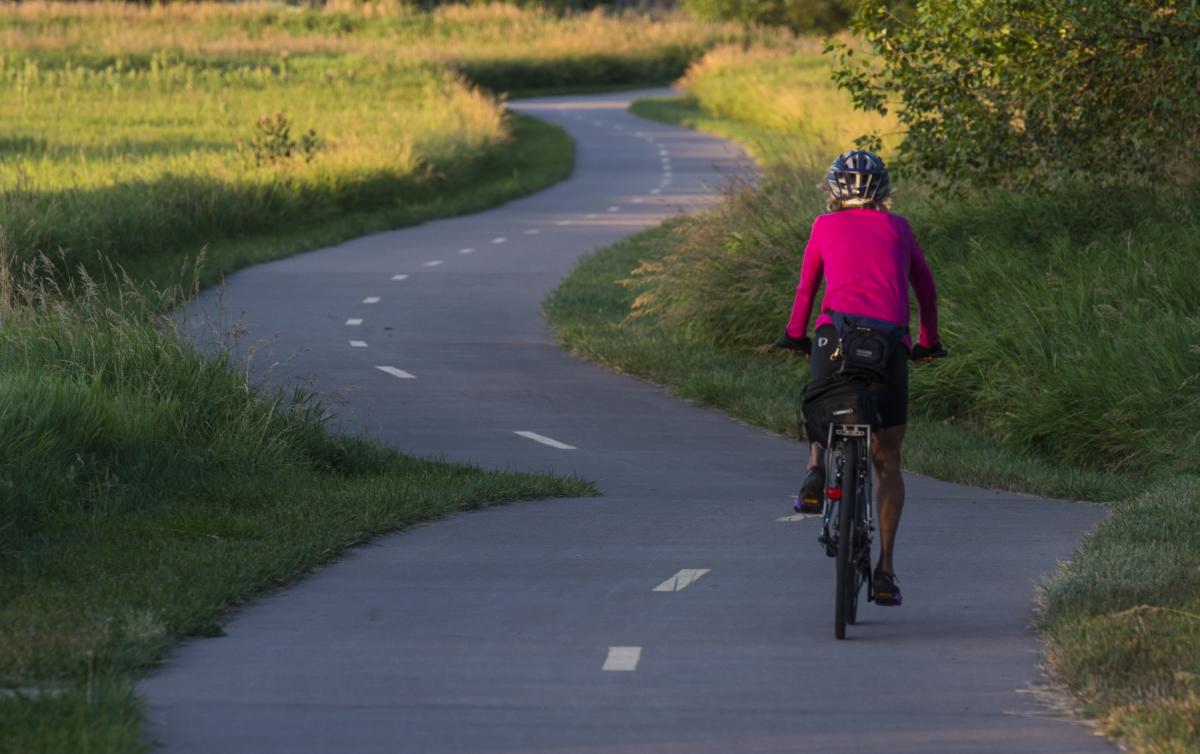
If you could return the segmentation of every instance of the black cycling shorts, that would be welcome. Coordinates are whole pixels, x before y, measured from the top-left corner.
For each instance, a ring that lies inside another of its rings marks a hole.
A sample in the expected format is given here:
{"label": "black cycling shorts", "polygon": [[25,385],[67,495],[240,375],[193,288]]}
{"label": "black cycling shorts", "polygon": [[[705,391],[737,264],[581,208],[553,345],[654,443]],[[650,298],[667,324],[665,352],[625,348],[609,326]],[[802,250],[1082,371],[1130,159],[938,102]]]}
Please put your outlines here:
{"label": "black cycling shorts", "polygon": [[[905,425],[907,420],[909,353],[904,347],[898,347],[892,355],[887,366],[888,379],[884,382],[873,384],[869,389],[876,400],[881,419],[880,428],[886,428]],[[824,325],[815,331],[811,361],[811,378],[813,382],[821,381],[831,376],[840,365],[840,359],[831,359],[838,345],[836,330],[833,325]]]}

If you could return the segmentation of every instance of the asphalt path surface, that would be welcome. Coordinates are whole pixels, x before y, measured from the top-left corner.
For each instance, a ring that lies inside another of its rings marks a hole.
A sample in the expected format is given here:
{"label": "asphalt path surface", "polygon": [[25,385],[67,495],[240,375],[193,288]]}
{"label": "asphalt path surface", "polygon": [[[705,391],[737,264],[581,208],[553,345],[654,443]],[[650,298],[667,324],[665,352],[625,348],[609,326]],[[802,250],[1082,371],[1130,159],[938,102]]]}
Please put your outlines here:
{"label": "asphalt path surface", "polygon": [[503,468],[576,473],[598,481],[603,497],[527,502],[465,514],[376,540],[328,567],[233,614],[223,637],[189,641],[142,688],[154,736],[171,752],[351,752],[1083,752],[1115,750],[1085,727],[1060,718],[1038,702],[1038,644],[1031,628],[1035,585],[1105,513],[1096,507],[977,489],[907,475],[909,497],[896,557],[906,604],[896,609],[864,604],[846,642],[833,639],[834,566],[816,544],[817,520],[787,520],[803,466],[802,446],[677,399],[655,386],[580,361],[557,348],[539,305],[580,256],[681,212],[712,205],[715,187],[746,166],[743,153],[719,139],[635,118],[624,109],[635,94],[526,100],[513,107],[565,127],[578,142],[575,176],[544,192],[486,212],[364,238],[240,272],[196,306],[244,318],[250,339],[266,339],[255,360],[282,381],[314,375],[319,389],[343,395],[342,424],[409,452]]}

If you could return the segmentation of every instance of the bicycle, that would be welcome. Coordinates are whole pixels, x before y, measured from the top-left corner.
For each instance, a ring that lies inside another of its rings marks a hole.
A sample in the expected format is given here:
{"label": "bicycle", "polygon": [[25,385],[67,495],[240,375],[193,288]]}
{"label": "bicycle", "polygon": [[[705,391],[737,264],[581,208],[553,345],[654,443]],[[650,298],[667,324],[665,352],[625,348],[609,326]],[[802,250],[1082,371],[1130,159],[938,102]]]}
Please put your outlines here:
{"label": "bicycle", "polygon": [[830,424],[825,454],[827,480],[822,517],[823,525],[818,540],[836,560],[835,637],[840,640],[845,639],[847,625],[854,625],[857,620],[858,597],[865,581],[868,589],[868,601],[874,600],[871,561],[874,526],[873,476],[871,472],[871,447],[872,435],[876,428],[873,423]]}
{"label": "bicycle", "polygon": [[[872,462],[872,438],[878,427],[878,413],[868,389],[871,380],[851,375],[825,384],[823,388],[820,423],[825,427],[824,460],[826,483],[822,495],[822,528],[818,540],[828,556],[836,560],[835,615],[835,638],[844,641],[847,626],[856,624],[859,594],[865,581],[868,601],[875,600],[871,568],[873,537],[875,531]],[[924,363],[947,356],[947,350],[939,345],[935,350],[914,350],[913,361]],[[800,440],[808,436],[799,404],[797,404]],[[785,347],[782,340],[776,344]]]}

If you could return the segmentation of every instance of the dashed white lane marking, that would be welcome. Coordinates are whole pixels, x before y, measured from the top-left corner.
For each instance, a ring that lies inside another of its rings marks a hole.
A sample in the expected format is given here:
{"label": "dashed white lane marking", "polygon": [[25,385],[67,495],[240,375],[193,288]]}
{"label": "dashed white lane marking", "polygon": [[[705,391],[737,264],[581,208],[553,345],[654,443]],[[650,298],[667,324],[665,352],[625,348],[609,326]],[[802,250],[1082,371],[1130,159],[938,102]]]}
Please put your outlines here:
{"label": "dashed white lane marking", "polygon": [[602,671],[634,671],[639,663],[642,647],[609,647],[608,653]]}
{"label": "dashed white lane marking", "polygon": [[540,231],[539,229],[527,229],[524,234],[531,236],[537,235],[541,232]]}
{"label": "dashed white lane marking", "polygon": [[669,157],[665,156],[664,156],[660,158],[661,163],[665,165],[670,163],[671,161]]}
{"label": "dashed white lane marking", "polygon": [[650,191],[650,193],[654,195],[657,195],[661,194],[661,188],[655,188]]}
{"label": "dashed white lane marking", "polygon": [[360,318],[352,318],[346,320],[345,324],[348,326],[360,326],[364,320]]}
{"label": "dashed white lane marking", "polygon": [[588,219],[594,219],[598,217],[598,214],[594,213],[590,213],[586,215],[587,220]]}
{"label": "dashed white lane marking", "polygon": [[624,127],[619,125],[615,125],[617,126],[614,126],[614,129],[618,131],[624,131]]}
{"label": "dashed white lane marking", "polygon": [[602,121],[598,120],[592,120],[592,124],[596,126],[602,126],[604,125]]}
{"label": "dashed white lane marking", "polygon": [[461,255],[465,255],[470,254],[475,252],[475,248],[464,248],[457,251]]}
{"label": "dashed white lane marking", "polygon": [[573,446],[569,445],[531,431],[514,431],[515,434],[545,445],[559,449],[566,450],[578,449]]}
{"label": "dashed white lane marking", "polygon": [[568,220],[561,220],[556,222],[556,225],[561,227],[570,225],[572,221]]}
{"label": "dashed white lane marking", "polygon": [[508,239],[505,237],[494,237],[491,242],[494,244],[502,244],[506,243]]}
{"label": "dashed white lane marking", "polygon": [[382,298],[375,296],[371,296],[363,299],[362,302],[364,304],[375,304],[379,302]]}
{"label": "dashed white lane marking", "polygon": [[640,204],[643,202],[643,198],[639,197],[634,197],[630,200],[632,204]]}
{"label": "dashed white lane marking", "polygon": [[620,207],[615,205],[614,206],[610,206],[606,209],[610,213],[620,212]]}
{"label": "dashed white lane marking", "polygon": [[435,267],[444,264],[444,260],[431,260],[424,263],[424,267]]}
{"label": "dashed white lane marking", "polygon": [[820,514],[793,514],[785,517],[777,518],[775,522],[796,522],[814,518],[820,518]]}
{"label": "dashed white lane marking", "polygon": [[407,274],[397,274],[392,276],[391,280],[396,281],[402,281],[408,279],[409,275]]}
{"label": "dashed white lane marking", "polygon": [[349,343],[350,346],[356,348],[364,348],[368,347],[367,341],[357,340],[350,340]]}
{"label": "dashed white lane marking", "polygon": [[710,569],[682,569],[672,577],[653,589],[654,592],[675,592],[680,591],[697,581],[706,574],[710,572]]}
{"label": "dashed white lane marking", "polygon": [[416,379],[416,376],[404,370],[391,366],[376,366],[376,369],[400,379]]}

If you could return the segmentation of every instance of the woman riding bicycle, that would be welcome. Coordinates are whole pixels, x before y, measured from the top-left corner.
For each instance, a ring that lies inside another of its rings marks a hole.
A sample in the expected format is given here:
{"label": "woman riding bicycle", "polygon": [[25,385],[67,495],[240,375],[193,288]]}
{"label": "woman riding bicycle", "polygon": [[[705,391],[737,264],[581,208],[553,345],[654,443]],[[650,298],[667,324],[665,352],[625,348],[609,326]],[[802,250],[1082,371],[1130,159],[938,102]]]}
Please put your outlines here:
{"label": "woman riding bicycle", "polygon": [[[881,419],[871,447],[876,480],[881,551],[872,581],[877,605],[900,605],[902,596],[896,582],[893,559],[896,534],[904,503],[905,491],[901,471],[901,450],[907,421],[908,359],[925,360],[943,354],[938,333],[936,291],[933,278],[907,220],[888,211],[892,190],[887,170],[881,158],[869,151],[855,150],[842,153],[833,163],[820,187],[826,196],[829,213],[816,217],[805,251],[793,309],[786,333],[776,345],[810,355],[813,384],[829,379],[840,366],[841,355],[834,313],[854,317],[882,327],[902,328],[901,341],[885,368],[887,378],[871,385]],[[808,471],[796,506],[799,512],[821,512],[825,483],[821,438],[810,437],[811,449]],[[914,347],[908,334],[910,282],[918,298],[920,322],[919,342]],[[815,327],[816,344],[806,335],[813,303],[823,276],[827,287]]]}

